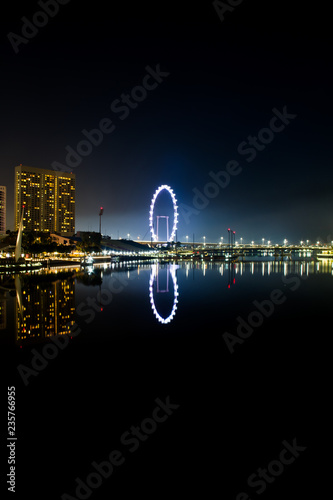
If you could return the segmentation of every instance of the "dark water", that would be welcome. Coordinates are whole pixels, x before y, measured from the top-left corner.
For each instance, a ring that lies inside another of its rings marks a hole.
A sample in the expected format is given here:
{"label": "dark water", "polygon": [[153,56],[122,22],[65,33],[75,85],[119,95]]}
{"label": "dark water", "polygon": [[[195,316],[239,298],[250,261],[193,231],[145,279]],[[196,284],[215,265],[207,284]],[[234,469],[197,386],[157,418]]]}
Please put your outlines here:
{"label": "dark water", "polygon": [[[16,283],[12,291],[1,294],[1,319],[3,387],[15,385],[17,404],[17,497],[54,499],[66,493],[76,498],[108,498],[132,495],[186,497],[197,493],[206,497],[236,498],[241,491],[251,498],[261,497],[260,486],[250,486],[247,482],[250,475],[278,458],[285,441],[307,447],[291,465],[285,465],[282,473],[261,484],[265,498],[296,498],[309,488],[323,436],[320,425],[326,414],[333,277],[330,261],[317,262],[260,262],[231,265],[224,264],[172,265],[131,264],[110,268],[100,268],[101,283],[89,286],[80,279],[70,278],[51,283]],[[91,476],[92,487],[75,492],[77,478],[84,480],[95,470],[91,463],[106,461],[113,450],[118,450],[123,460],[113,471],[110,477]],[[150,421],[159,401],[174,404],[163,422]],[[132,427],[142,424],[146,433],[129,441]]]}

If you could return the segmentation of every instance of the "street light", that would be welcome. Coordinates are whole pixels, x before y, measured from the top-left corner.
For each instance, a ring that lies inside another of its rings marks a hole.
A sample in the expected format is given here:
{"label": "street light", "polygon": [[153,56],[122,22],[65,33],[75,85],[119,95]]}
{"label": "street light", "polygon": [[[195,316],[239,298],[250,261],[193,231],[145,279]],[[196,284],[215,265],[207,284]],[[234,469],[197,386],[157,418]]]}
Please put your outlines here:
{"label": "street light", "polygon": [[264,247],[265,238],[262,238],[263,245]]}
{"label": "street light", "polygon": [[205,247],[205,241],[206,237],[204,236],[203,235],[204,245]]}
{"label": "street light", "polygon": [[242,237],[240,238],[241,244],[242,245],[243,238]]}

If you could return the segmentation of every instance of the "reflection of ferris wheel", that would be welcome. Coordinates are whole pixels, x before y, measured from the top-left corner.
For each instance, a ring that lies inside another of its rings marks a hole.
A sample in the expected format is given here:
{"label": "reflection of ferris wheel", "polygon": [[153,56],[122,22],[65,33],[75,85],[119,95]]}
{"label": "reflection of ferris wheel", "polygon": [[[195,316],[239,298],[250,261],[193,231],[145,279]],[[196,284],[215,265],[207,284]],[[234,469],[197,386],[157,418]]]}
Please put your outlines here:
{"label": "reflection of ferris wheel", "polygon": [[152,265],[151,275],[149,282],[149,294],[151,306],[154,313],[159,322],[163,324],[170,323],[174,316],[177,308],[179,292],[178,294],[178,287],[176,274],[176,270],[180,266],[174,265],[168,266],[168,272],[170,273],[173,283],[173,290],[174,296],[172,309],[168,317],[164,318],[159,314],[156,308],[154,298],[154,290],[153,288],[155,280],[158,280],[158,264]]}
{"label": "reflection of ferris wheel", "polygon": [[177,201],[174,193],[170,186],[166,185],[161,185],[155,192],[152,199],[150,207],[149,218],[149,223],[152,239],[154,242],[158,241],[158,224],[157,227],[157,234],[154,230],[153,215],[155,203],[158,196],[162,190],[167,190],[171,197],[173,205],[173,209],[174,213],[172,232],[169,238],[168,220],[168,216],[158,216],[157,221],[157,225],[160,217],[167,218],[167,241],[174,241],[177,228],[178,220]]}

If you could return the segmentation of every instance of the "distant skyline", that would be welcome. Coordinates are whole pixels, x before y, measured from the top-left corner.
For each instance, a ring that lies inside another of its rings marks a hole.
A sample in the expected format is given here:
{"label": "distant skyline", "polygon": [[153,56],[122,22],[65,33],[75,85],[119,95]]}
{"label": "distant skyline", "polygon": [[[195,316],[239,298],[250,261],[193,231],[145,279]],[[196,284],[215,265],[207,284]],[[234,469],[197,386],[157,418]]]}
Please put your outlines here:
{"label": "distant skyline", "polygon": [[1,48],[2,64],[0,184],[7,186],[7,228],[14,229],[14,167],[19,164],[43,168],[71,168],[76,177],[76,230],[99,230],[99,209],[103,206],[102,231],[114,237],[149,238],[148,216],[151,197],[160,184],[172,186],[180,206],[178,239],[195,234],[195,240],[218,241],[222,235],[227,240],[227,228],[232,227],[245,242],[268,240],[278,242],[307,240],[328,242],[333,239],[332,214],[331,113],[330,36],[325,24],[325,5],[313,12],[297,1],[283,7],[280,2],[244,1],[221,20],[212,2],[182,6],[172,1],[162,9],[147,2],[111,6],[97,0],[91,6],[72,0],[59,6],[59,11],[25,43],[20,44],[16,54],[7,35],[11,32],[22,36],[23,16],[30,21],[41,7],[34,1],[14,3],[1,21]]}

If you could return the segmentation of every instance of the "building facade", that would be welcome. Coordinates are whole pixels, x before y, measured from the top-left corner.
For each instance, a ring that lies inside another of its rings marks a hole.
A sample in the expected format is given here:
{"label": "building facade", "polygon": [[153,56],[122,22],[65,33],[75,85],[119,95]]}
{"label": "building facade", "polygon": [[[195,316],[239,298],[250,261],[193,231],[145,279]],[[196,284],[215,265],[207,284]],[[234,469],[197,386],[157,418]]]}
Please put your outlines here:
{"label": "building facade", "polygon": [[67,236],[72,236],[75,232],[75,174],[20,165],[15,168],[15,205],[14,209],[15,217],[15,229],[18,229],[23,206],[24,206],[23,225],[23,230],[28,232],[32,231],[56,233]]}
{"label": "building facade", "polygon": [[6,233],[6,187],[4,186],[0,186],[0,235],[2,235]]}

